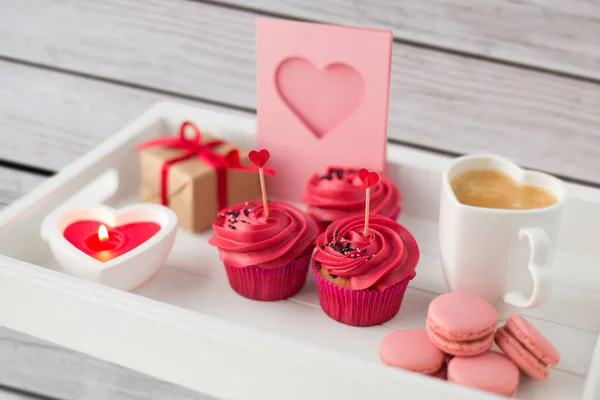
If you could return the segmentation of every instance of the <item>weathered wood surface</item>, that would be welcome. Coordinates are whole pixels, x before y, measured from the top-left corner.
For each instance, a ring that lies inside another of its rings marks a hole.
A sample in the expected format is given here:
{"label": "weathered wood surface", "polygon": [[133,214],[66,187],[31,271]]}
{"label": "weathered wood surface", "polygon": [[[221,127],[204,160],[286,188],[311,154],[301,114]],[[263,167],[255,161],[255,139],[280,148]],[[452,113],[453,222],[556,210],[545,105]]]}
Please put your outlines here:
{"label": "weathered wood surface", "polygon": [[174,99],[184,103],[192,103],[202,107],[229,111],[229,109],[196,101],[191,101],[119,85],[2,61],[0,63],[0,159],[8,160],[55,171],[84,155],[104,140],[122,128],[159,100]]}
{"label": "weathered wood surface", "polygon": [[482,1],[460,0],[280,0],[221,0],[222,3],[314,21],[394,30],[395,38],[402,41],[460,52],[480,57],[485,57],[533,67],[568,73],[600,80],[600,2],[584,0],[547,0],[543,1],[529,0]]}
{"label": "weathered wood surface", "polygon": [[0,400],[26,400],[37,399],[37,397],[31,396],[24,394],[16,392],[8,391],[0,391]]}
{"label": "weathered wood surface", "polygon": [[[103,2],[67,0],[49,7],[39,0],[8,2],[0,15],[0,55],[146,88],[250,109],[255,105],[254,13],[227,9],[198,2],[178,0],[168,2],[160,1],[108,0]],[[397,43],[394,52],[390,119],[390,137],[416,145],[458,153],[493,151],[507,156],[524,165],[579,179],[598,182],[600,133],[596,128],[600,122],[600,85],[593,83]],[[38,138],[64,135],[64,144],[60,146],[47,142],[36,150],[36,156],[22,162],[55,169],[72,160],[118,128],[116,120],[128,121],[152,98],[160,97],[156,93],[78,78],[72,76],[58,77],[56,72],[14,68],[13,64],[5,64],[0,79],[0,113],[8,114],[9,125],[19,130],[38,129]],[[0,148],[0,158],[16,158],[15,150],[38,145],[26,135],[19,136]],[[33,100],[42,105],[34,115],[24,117],[22,110]],[[39,118],[56,124],[51,132]],[[90,87],[103,88],[97,95]],[[73,112],[64,113],[65,103]],[[116,92],[126,93],[124,101]],[[114,123],[104,125],[106,119]]]}
{"label": "weathered wood surface", "polygon": [[44,178],[38,175],[17,171],[8,168],[0,167],[0,209],[4,208],[4,207],[28,192],[44,180]]}
{"label": "weathered wood surface", "polygon": [[[207,400],[211,397],[160,381],[142,374],[51,344],[0,326],[0,384],[25,390],[30,393],[61,399],[86,400],[145,400],[149,399],[162,400]],[[0,400],[5,392],[0,391]]]}

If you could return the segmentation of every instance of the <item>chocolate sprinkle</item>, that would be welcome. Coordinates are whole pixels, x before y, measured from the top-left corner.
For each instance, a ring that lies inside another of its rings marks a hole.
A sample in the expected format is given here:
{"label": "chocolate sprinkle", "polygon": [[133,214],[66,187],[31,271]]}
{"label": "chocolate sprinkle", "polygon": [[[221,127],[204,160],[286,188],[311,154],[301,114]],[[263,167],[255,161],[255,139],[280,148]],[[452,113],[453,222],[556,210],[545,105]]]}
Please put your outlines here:
{"label": "chocolate sprinkle", "polygon": [[337,279],[338,277],[339,276],[329,273],[328,273],[331,278],[333,279]]}
{"label": "chocolate sprinkle", "polygon": [[344,171],[340,169],[331,169],[328,173],[319,177],[319,180],[323,180],[323,179],[327,180],[331,180],[335,178],[339,180],[343,179],[345,175],[345,171]]}
{"label": "chocolate sprinkle", "polygon": [[[233,225],[240,221],[239,218],[240,214],[242,210],[234,211],[230,210],[220,213],[219,216],[223,221],[225,223],[227,223],[227,227],[233,230],[237,228]],[[240,222],[249,224],[249,222],[244,220]],[[244,212],[246,215],[246,210],[243,210]]]}
{"label": "chocolate sprinkle", "polygon": [[325,244],[331,248],[331,249],[344,255],[349,255],[353,258],[362,257],[362,255],[358,250],[351,247],[351,242],[345,240],[345,245],[341,242],[336,240],[337,241],[332,241]]}

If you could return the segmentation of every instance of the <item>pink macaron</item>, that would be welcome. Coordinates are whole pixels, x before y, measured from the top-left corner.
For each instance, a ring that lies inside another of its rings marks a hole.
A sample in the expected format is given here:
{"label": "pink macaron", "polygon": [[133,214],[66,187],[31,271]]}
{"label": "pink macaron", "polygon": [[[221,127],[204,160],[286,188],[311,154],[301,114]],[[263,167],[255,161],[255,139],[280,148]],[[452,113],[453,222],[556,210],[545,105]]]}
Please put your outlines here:
{"label": "pink macaron", "polygon": [[446,373],[445,354],[439,349],[431,343],[426,332],[422,330],[412,329],[407,329],[393,332],[387,335],[382,341],[380,345],[380,357],[383,363],[390,366],[445,379]]}
{"label": "pink macaron", "polygon": [[548,365],[554,366],[560,361],[560,355],[556,348],[529,322],[519,315],[513,315],[507,321],[505,325],[497,330],[495,338],[495,342],[510,359],[519,366],[524,373],[535,379],[544,379],[548,377],[549,373]]}
{"label": "pink macaron", "polygon": [[431,341],[440,349],[446,353],[456,356],[472,356],[487,352],[491,347],[494,340],[494,333],[496,326],[497,314],[493,306],[483,299],[470,293],[447,293],[436,298],[429,303],[427,322],[427,332]]}
{"label": "pink macaron", "polygon": [[471,357],[454,357],[448,364],[448,371],[447,373],[448,381],[486,391],[506,396],[515,396],[519,382],[519,371],[516,365],[512,361],[502,354],[492,351],[488,351],[479,355]]}

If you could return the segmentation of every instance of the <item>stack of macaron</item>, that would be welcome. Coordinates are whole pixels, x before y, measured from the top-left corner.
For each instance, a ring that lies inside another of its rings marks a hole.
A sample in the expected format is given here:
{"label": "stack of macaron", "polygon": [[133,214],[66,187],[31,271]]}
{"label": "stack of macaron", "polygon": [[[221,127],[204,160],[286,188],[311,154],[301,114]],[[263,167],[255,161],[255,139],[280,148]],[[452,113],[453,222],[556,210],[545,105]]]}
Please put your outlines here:
{"label": "stack of macaron", "polygon": [[[519,368],[526,374],[535,379],[545,379],[549,374],[548,365],[554,366],[561,359],[558,351],[537,329],[522,317],[518,315],[511,316],[503,327],[496,329],[497,314],[492,305],[475,295],[467,293],[448,293],[434,299],[429,305],[425,331],[411,330],[393,332],[384,338],[380,346],[380,357],[384,363],[391,366],[438,377],[442,377],[438,371],[447,370],[446,376],[448,381],[507,396],[515,396],[519,382]],[[491,350],[494,340],[504,354]],[[446,356],[451,359],[446,366]]]}
{"label": "stack of macaron", "polygon": [[[345,167],[328,167],[323,175],[314,174],[307,184],[302,200],[307,206],[307,213],[316,220],[321,232],[334,221],[356,215],[364,215],[365,203],[365,191],[362,182],[358,175],[358,169]],[[400,214],[401,206],[401,195],[398,186],[389,178],[382,176],[379,183],[371,189],[370,198],[370,214],[376,214],[396,220]]]}

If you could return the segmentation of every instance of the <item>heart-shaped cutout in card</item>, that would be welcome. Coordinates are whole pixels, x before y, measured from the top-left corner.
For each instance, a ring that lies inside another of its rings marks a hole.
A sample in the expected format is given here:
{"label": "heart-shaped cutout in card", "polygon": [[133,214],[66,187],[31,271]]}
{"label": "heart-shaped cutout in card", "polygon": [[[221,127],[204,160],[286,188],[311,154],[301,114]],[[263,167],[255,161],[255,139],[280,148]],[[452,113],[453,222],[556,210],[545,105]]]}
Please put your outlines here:
{"label": "heart-shaped cutout in card", "polygon": [[137,204],[118,210],[102,205],[64,212],[59,209],[45,218],[41,228],[42,237],[48,242],[56,259],[62,266],[65,272],[81,278],[125,290],[130,290],[138,286],[154,275],[163,265],[172,247],[176,235],[177,217],[173,211],[161,205],[153,204]]}
{"label": "heart-shaped cutout in card", "polygon": [[364,168],[363,168],[359,170],[358,174],[365,188],[366,189],[371,187],[378,183],[380,179],[380,176],[378,172],[374,171],[370,171]]}
{"label": "heart-shaped cutout in card", "polygon": [[262,168],[265,166],[268,161],[270,157],[270,155],[269,151],[265,149],[261,149],[260,151],[253,150],[249,152],[249,158],[251,162],[257,166],[257,167]]}
{"label": "heart-shaped cutout in card", "polygon": [[276,86],[280,96],[290,109],[310,130],[317,138],[321,138],[333,130],[351,116],[363,101],[365,93],[365,83],[359,72],[349,65],[342,63],[332,63],[320,70],[303,58],[293,57],[283,61],[276,72]]}

